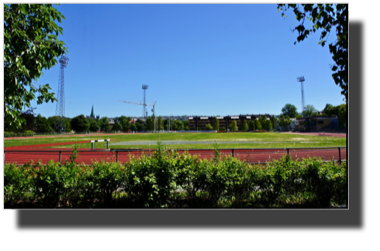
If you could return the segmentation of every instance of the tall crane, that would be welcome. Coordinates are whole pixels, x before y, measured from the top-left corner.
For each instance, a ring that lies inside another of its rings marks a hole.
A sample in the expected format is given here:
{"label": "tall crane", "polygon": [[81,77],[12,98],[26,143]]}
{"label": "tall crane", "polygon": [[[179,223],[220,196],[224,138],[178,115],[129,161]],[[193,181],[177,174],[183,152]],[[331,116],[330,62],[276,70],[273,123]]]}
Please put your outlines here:
{"label": "tall crane", "polygon": [[[155,100],[154,104],[144,104],[140,102],[141,103],[126,101],[120,101],[119,99],[119,102],[121,102],[133,104],[147,106],[152,106],[153,108],[152,110],[154,116],[155,114],[155,106],[156,102]],[[154,123],[154,131],[156,131],[156,122],[155,120]],[[156,118],[154,119],[156,120]]]}

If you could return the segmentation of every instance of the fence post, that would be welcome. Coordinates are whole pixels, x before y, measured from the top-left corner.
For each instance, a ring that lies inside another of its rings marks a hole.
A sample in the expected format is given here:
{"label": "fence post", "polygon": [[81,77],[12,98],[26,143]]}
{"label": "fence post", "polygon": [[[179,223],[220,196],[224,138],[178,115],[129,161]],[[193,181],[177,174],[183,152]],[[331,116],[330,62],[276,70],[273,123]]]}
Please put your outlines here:
{"label": "fence post", "polygon": [[116,162],[118,162],[118,150],[116,150]]}
{"label": "fence post", "polygon": [[340,164],[342,160],[341,159],[341,149],[342,148],[338,147],[339,153],[339,162]]}
{"label": "fence post", "polygon": [[109,149],[109,140],[107,140],[107,149]]}
{"label": "fence post", "polygon": [[232,157],[234,157],[234,149],[232,149]]}
{"label": "fence post", "polygon": [[287,152],[288,156],[289,154],[289,148],[286,148]]}
{"label": "fence post", "polygon": [[61,151],[59,151],[59,161],[61,164]]}
{"label": "fence post", "polygon": [[91,151],[95,150],[94,149],[94,143],[95,142],[91,141]]}

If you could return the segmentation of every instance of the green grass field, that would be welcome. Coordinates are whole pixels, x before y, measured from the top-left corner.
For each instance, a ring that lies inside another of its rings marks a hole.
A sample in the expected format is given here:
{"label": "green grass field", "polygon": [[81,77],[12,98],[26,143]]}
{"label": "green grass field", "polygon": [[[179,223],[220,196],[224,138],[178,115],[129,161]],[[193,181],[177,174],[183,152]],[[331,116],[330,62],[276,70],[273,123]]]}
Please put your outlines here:
{"label": "green grass field", "polygon": [[[98,139],[111,139],[110,144],[118,142],[126,142],[153,141],[158,142],[159,140],[164,141],[192,141],[196,142],[203,141],[209,141],[213,142],[218,141],[218,148],[269,148],[302,147],[329,147],[346,146],[346,138],[342,138],[325,136],[316,136],[276,133],[148,133],[144,134],[107,135],[82,136],[43,138],[13,139],[4,139],[4,147],[32,145],[82,141],[88,141]],[[215,143],[211,144],[189,144],[183,145],[177,144],[173,145],[169,145],[169,148],[184,149],[209,149],[213,148]],[[143,144],[139,145],[111,145],[110,149],[135,148],[155,148],[157,144],[150,145],[148,144]],[[95,148],[106,148],[106,142],[95,143]],[[91,148],[91,143],[78,144],[78,148]],[[55,146],[51,148],[71,148],[75,145],[66,145],[62,146]],[[242,142],[238,144],[222,143],[227,141]],[[247,141],[252,141],[248,143],[243,143]]]}

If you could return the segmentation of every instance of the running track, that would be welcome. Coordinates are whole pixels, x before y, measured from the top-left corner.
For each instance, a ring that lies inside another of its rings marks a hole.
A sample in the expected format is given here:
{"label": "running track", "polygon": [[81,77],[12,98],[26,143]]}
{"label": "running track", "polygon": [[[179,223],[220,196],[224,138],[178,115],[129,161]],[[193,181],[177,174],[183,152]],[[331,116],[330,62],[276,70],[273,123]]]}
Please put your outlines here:
{"label": "running track", "polygon": [[[4,149],[8,151],[5,153],[5,163],[12,163],[23,164],[31,161],[38,162],[40,159],[43,164],[45,164],[52,159],[55,163],[59,161],[59,153],[56,151],[63,150],[61,157],[62,161],[68,160],[71,153],[67,148],[50,148],[40,149],[43,147],[73,144],[76,142],[68,142],[64,143],[48,144],[17,147],[8,147]],[[279,159],[286,154],[286,149],[234,149],[234,156],[251,163],[263,163],[275,159]],[[289,153],[293,159],[297,158],[301,159],[311,157],[322,157],[326,160],[339,159],[339,153],[338,149],[291,149]],[[88,151],[91,149],[79,149],[77,162],[89,165],[95,160],[99,161],[103,160],[110,161],[116,161],[116,153],[108,150],[102,150]],[[128,161],[133,156],[138,158],[143,154],[149,155],[154,153],[147,150],[143,153],[142,151],[128,152],[118,152],[118,161],[124,163]],[[214,155],[212,150],[189,150],[189,153],[193,155],[197,155],[202,159],[211,159]],[[220,150],[221,156],[233,155],[231,150]],[[346,148],[341,148],[341,159],[343,160],[347,159]],[[33,152],[28,152],[16,151],[19,150],[33,150]],[[90,143],[90,141],[81,141],[77,143]],[[15,151],[8,152],[10,150],[14,150]],[[79,152],[83,150],[87,152]],[[179,151],[180,153],[184,151]]]}

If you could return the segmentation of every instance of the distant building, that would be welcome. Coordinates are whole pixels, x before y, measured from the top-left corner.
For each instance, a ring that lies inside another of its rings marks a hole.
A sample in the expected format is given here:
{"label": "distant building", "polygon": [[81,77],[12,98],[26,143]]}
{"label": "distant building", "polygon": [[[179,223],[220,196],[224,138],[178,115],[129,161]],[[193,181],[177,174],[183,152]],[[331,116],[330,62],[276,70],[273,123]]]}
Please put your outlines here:
{"label": "distant building", "polygon": [[338,118],[338,116],[331,117],[317,116],[309,116],[311,117],[307,117],[299,118],[297,119],[299,123],[299,131],[313,132],[331,130],[335,130],[339,129]]}
{"label": "distant building", "polygon": [[260,117],[265,115],[269,120],[272,116],[268,114],[250,115],[246,114],[248,115],[244,115],[224,116],[225,117],[219,116],[216,117],[212,116],[194,116],[188,117],[189,119],[189,129],[192,130],[205,130],[206,124],[208,124],[213,125],[215,117],[216,118],[217,118],[219,122],[219,128],[223,128],[227,129],[229,125],[230,125],[232,121],[236,121],[238,129],[241,130],[242,125],[245,119],[247,123],[251,120],[257,119]]}
{"label": "distant building", "polygon": [[94,111],[94,107],[92,106],[91,112],[90,116],[86,116],[87,118],[92,119],[99,119],[100,117],[100,115],[95,116]]}

